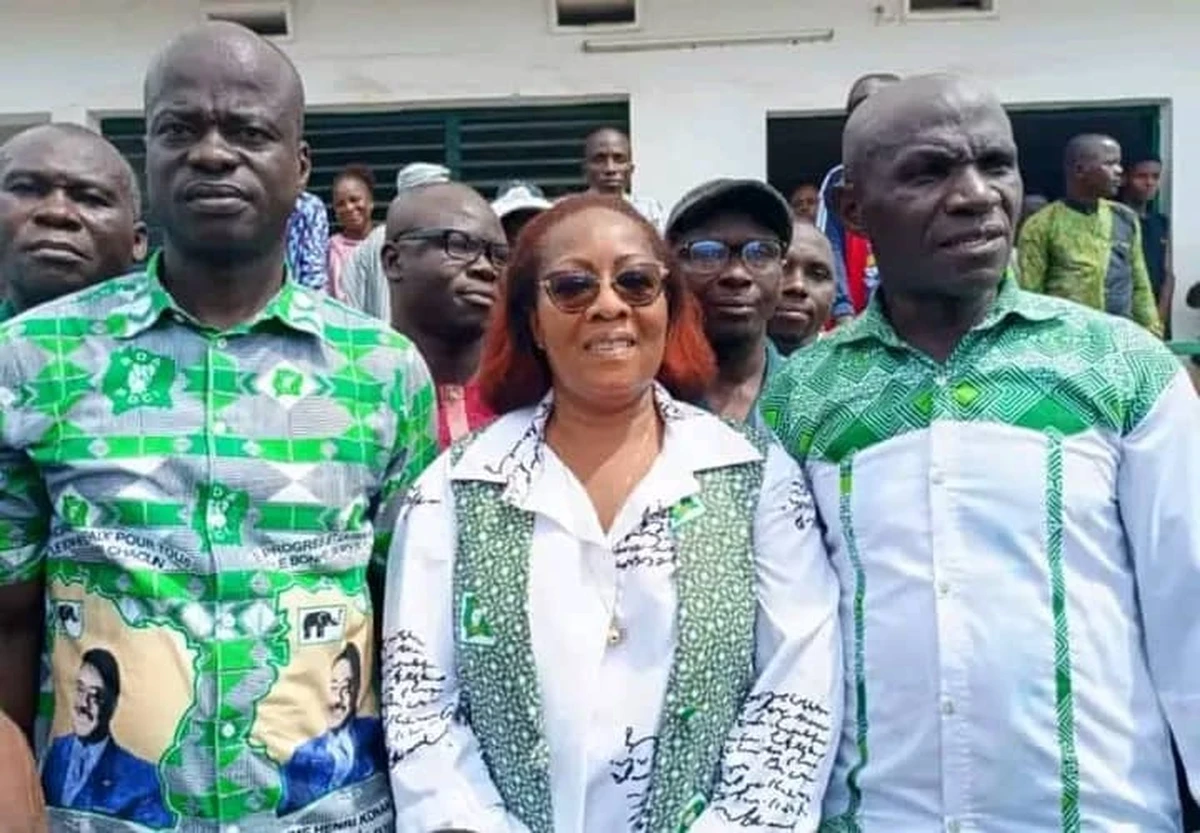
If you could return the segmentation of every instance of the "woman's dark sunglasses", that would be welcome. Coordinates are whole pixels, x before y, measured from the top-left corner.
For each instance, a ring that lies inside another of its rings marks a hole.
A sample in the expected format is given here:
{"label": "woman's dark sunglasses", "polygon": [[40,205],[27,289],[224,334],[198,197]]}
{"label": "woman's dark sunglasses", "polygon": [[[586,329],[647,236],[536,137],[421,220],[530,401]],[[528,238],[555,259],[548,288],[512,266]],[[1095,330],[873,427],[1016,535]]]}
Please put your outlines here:
{"label": "woman's dark sunglasses", "polygon": [[[589,308],[600,295],[602,283],[600,276],[581,270],[570,270],[551,274],[539,280],[552,304],[561,311],[568,314],[578,314]],[[665,285],[666,271],[662,266],[654,264],[625,267],[611,279],[611,285],[616,295],[625,303],[632,307],[649,306],[662,294]]]}

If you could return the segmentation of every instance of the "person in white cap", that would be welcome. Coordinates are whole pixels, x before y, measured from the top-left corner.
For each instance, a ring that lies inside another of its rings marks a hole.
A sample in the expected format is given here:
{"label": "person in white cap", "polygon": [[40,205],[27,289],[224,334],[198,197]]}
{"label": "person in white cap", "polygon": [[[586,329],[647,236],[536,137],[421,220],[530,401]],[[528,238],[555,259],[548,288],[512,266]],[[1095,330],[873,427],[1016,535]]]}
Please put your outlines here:
{"label": "person in white cap", "polygon": [[[381,255],[385,239],[385,228],[382,224],[371,232],[355,250],[344,266],[339,281],[341,300],[362,312],[387,322],[391,321],[390,294]],[[451,171],[444,166],[432,163],[416,162],[401,168],[396,177],[397,197],[413,188],[428,184],[451,182]]]}
{"label": "person in white cap", "polygon": [[535,184],[520,180],[513,180],[500,186],[497,192],[497,198],[492,203],[492,208],[501,221],[509,245],[513,246],[521,230],[531,219],[552,206],[551,201],[546,198],[541,188]]}

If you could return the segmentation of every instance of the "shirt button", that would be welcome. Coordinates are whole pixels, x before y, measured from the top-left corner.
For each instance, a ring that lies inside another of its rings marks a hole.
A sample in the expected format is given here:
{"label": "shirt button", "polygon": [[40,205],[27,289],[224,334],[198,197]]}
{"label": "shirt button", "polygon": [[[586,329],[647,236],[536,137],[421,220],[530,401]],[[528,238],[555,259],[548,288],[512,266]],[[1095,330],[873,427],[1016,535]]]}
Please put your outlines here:
{"label": "shirt button", "polygon": [[952,819],[948,821],[946,826],[948,833],[959,833],[961,829],[961,824],[957,819]]}
{"label": "shirt button", "polygon": [[224,337],[220,337],[216,339],[216,345],[219,349],[223,349],[227,348],[228,344],[228,340]]}
{"label": "shirt button", "polygon": [[941,708],[943,715],[949,716],[955,714],[955,706],[952,700],[948,699],[943,700]]}
{"label": "shirt button", "polygon": [[216,421],[213,425],[213,429],[214,433],[219,434],[224,434],[228,432],[228,425],[223,421]]}
{"label": "shirt button", "polygon": [[945,476],[942,470],[938,468],[931,468],[930,479],[934,485],[942,485],[945,480]]}
{"label": "shirt button", "polygon": [[943,581],[938,582],[937,589],[938,595],[941,597],[945,597],[949,595],[951,589],[949,582],[943,580]]}
{"label": "shirt button", "polygon": [[221,732],[222,736],[226,739],[230,739],[234,737],[236,733],[236,727],[231,723],[227,722],[222,725]]}

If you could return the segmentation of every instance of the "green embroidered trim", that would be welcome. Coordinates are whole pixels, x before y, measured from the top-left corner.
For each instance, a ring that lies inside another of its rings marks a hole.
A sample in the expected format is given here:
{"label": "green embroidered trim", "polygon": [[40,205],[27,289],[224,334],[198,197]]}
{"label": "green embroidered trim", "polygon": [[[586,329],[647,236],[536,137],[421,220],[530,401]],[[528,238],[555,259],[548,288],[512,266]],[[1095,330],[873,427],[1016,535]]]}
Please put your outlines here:
{"label": "green embroidered trim", "polygon": [[459,480],[453,484],[459,533],[453,580],[455,608],[461,614],[456,641],[456,666],[462,689],[462,702],[479,743],[487,768],[508,812],[520,819],[532,833],[554,833],[549,774],[549,747],[545,740],[542,706],[533,652],[526,600],[529,577],[529,554],[535,515],[518,510],[502,500],[499,484]]}
{"label": "green embroidered trim", "polygon": [[723,744],[737,719],[742,702],[752,685],[755,609],[752,525],[763,474],[761,462],[697,473],[703,510],[683,513],[688,520],[673,527],[677,557],[677,642],[662,712],[646,809],[647,831],[685,829],[699,799],[710,797],[718,771]]}
{"label": "green embroidered trim", "polygon": [[1055,432],[1048,436],[1046,495],[1046,547],[1050,573],[1054,644],[1057,728],[1062,786],[1061,804],[1063,833],[1076,833],[1080,830],[1079,795],[1079,770],[1075,738],[1072,668],[1063,563],[1063,438]]}
{"label": "green embroidered trim", "polygon": [[859,759],[850,769],[847,776],[847,787],[849,795],[849,806],[844,814],[821,823],[820,833],[856,833],[861,829],[857,817],[861,804],[862,795],[858,782],[859,775],[869,760],[868,737],[867,691],[865,673],[865,620],[864,615],[866,579],[854,531],[852,507],[853,487],[853,457],[842,460],[839,469],[839,518],[854,576],[855,585],[852,604],[853,618],[853,664],[856,699],[856,743]]}

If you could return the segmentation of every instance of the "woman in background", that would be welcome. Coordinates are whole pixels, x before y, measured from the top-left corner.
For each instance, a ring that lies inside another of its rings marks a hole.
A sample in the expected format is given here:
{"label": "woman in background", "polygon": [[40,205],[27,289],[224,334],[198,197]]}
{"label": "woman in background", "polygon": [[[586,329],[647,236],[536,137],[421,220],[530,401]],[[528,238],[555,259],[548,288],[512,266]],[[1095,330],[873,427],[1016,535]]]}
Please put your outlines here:
{"label": "woman in background", "polygon": [[657,230],[621,198],[587,195],[567,198],[529,222],[518,239],[484,344],[479,384],[499,420],[443,454],[415,485],[398,522],[388,563],[384,616],[383,707],[399,833],[452,829],[538,833],[617,833],[621,831],[815,831],[840,725],[843,693],[837,585],[822,546],[812,498],[798,466],[766,434],[733,426],[691,403],[703,396],[715,368],[697,311]]}
{"label": "woman in background", "polygon": [[372,228],[374,178],[370,169],[362,165],[349,165],[341,170],[334,179],[332,191],[333,209],[339,231],[330,237],[328,270],[330,295],[342,299],[340,276],[346,263],[354,251],[370,233]]}

